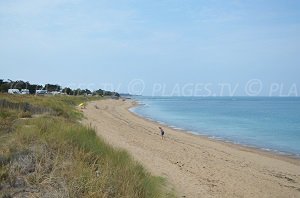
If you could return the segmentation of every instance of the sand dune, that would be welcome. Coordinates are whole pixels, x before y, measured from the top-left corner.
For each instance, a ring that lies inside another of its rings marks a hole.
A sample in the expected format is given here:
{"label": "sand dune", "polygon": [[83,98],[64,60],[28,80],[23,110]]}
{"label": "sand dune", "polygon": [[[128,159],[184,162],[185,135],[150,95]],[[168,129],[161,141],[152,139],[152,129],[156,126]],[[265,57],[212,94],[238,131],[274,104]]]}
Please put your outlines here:
{"label": "sand dune", "polygon": [[129,108],[135,105],[134,101],[108,100],[102,100],[89,103],[87,109],[83,110],[86,118],[85,124],[95,127],[99,136],[103,137],[107,142],[116,147],[126,149],[135,159],[141,163],[152,173],[166,178],[170,188],[174,188],[179,197],[260,197],[300,197],[300,160],[277,155],[226,143],[211,140],[205,137],[201,137],[164,127],[166,134],[166,139],[161,141],[158,123],[152,122],[139,117],[128,111]]}

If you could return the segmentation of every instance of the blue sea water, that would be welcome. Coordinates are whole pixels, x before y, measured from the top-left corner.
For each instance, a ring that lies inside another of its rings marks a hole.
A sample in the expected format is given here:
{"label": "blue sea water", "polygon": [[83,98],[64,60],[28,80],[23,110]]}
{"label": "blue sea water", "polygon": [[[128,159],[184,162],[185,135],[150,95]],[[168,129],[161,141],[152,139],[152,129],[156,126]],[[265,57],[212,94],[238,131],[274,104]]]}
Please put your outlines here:
{"label": "blue sea water", "polygon": [[222,140],[263,149],[270,150],[286,154],[290,154],[300,156],[300,98],[296,97],[141,97],[134,98],[142,104],[132,109],[133,112],[141,116],[166,124],[175,128],[180,128],[191,132],[195,134],[203,135]]}

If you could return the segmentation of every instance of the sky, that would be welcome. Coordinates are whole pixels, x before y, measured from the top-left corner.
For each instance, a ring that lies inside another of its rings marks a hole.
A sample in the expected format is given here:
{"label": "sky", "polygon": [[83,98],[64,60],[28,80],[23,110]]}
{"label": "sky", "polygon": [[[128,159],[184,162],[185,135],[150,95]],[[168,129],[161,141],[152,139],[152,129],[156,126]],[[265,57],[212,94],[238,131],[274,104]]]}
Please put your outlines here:
{"label": "sky", "polygon": [[300,96],[300,1],[294,0],[144,0],[9,0],[0,0],[0,79],[24,80],[34,83],[51,83],[76,88],[86,88],[94,90],[99,88],[126,93],[147,95],[210,96],[239,95]]}

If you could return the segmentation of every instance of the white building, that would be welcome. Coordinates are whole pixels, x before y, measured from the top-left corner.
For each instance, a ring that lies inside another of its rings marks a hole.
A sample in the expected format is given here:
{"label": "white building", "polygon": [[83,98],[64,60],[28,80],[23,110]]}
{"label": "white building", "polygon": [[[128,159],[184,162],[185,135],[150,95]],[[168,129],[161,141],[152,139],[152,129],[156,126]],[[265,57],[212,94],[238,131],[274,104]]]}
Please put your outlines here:
{"label": "white building", "polygon": [[60,95],[62,93],[59,91],[51,91],[53,92],[49,92],[49,94],[54,95]]}
{"label": "white building", "polygon": [[21,94],[29,94],[30,93],[28,89],[21,89]]}
{"label": "white building", "polygon": [[36,90],[36,95],[44,95],[48,93],[47,90]]}
{"label": "white building", "polygon": [[8,93],[11,94],[20,94],[20,93],[19,89],[8,89]]}

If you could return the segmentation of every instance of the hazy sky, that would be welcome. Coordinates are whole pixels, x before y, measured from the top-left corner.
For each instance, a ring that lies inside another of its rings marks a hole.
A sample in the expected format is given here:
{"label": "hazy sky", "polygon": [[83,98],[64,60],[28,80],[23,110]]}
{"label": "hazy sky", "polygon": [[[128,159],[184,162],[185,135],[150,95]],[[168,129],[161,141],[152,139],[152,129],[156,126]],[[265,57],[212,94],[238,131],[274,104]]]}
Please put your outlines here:
{"label": "hazy sky", "polygon": [[24,80],[36,83],[57,83],[66,86],[94,89],[101,88],[147,95],[217,95],[300,95],[300,1],[296,0],[172,0],[63,0],[0,0],[0,78],[16,80]]}

